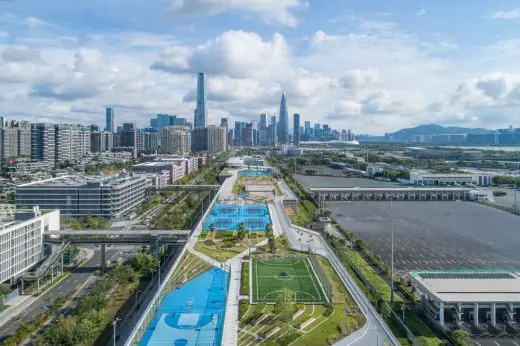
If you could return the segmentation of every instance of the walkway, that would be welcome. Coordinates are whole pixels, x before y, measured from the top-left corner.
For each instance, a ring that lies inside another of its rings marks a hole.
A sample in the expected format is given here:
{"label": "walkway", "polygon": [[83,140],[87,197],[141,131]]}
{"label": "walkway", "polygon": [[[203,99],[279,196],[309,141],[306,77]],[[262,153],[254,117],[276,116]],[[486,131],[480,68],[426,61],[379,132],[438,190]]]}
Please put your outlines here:
{"label": "walkway", "polygon": [[314,253],[320,254],[328,259],[334,268],[367,319],[367,323],[362,328],[336,343],[336,345],[353,345],[357,346],[372,345],[381,346],[390,344],[396,346],[401,345],[374,308],[345,269],[333,251],[318,233],[292,224],[284,211],[281,198],[275,198],[274,212],[271,216],[277,226],[282,229],[287,236],[292,247],[299,250],[310,247]]}
{"label": "walkway", "polygon": [[223,331],[222,345],[231,346],[237,345],[238,335],[239,313],[239,304],[241,280],[241,265],[242,257],[235,257],[231,259],[230,272],[231,270],[230,281],[226,304],[226,310]]}

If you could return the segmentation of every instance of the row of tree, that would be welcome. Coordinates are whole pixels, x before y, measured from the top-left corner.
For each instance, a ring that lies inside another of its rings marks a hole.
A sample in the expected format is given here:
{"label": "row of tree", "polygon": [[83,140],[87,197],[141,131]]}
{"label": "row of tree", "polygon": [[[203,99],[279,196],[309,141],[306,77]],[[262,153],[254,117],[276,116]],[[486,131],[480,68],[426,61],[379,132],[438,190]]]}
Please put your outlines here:
{"label": "row of tree", "polygon": [[[497,175],[492,178],[493,185],[514,185],[515,183],[515,177],[510,175]],[[516,185],[519,186],[520,186],[520,177],[517,177],[516,180]]]}

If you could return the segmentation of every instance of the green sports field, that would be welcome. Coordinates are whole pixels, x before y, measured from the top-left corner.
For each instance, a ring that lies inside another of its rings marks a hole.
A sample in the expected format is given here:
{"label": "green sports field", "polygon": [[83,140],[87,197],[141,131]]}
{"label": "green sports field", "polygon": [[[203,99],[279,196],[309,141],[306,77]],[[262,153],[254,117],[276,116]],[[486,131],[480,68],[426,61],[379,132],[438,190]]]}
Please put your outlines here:
{"label": "green sports field", "polygon": [[315,273],[316,268],[313,268],[308,257],[298,257],[276,258],[252,258],[252,303],[275,303],[277,298],[278,292],[285,287],[291,290],[295,293],[295,301],[299,303],[314,303],[319,304],[327,302],[322,286]]}

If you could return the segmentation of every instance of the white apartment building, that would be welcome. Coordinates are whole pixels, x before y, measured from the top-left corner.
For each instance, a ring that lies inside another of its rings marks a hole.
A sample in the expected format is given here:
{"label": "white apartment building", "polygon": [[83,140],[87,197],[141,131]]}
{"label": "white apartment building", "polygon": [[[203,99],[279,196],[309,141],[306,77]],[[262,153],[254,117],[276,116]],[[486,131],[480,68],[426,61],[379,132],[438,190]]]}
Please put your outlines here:
{"label": "white apartment building", "polygon": [[42,258],[42,241],[43,233],[48,230],[56,230],[60,229],[60,213],[58,209],[40,216],[38,209],[36,208],[34,213],[29,214],[27,218],[22,217],[18,220],[18,216],[12,221],[0,223],[0,282],[14,279],[22,273],[26,271],[39,262]]}

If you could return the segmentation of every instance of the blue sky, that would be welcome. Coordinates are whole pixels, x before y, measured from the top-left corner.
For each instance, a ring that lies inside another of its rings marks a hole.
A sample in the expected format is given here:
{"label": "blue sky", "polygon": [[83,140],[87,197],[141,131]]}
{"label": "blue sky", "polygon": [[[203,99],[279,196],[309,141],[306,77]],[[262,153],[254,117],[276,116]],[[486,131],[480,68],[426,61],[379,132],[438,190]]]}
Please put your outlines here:
{"label": "blue sky", "polygon": [[22,118],[39,121],[87,123],[103,123],[104,106],[116,107],[116,122],[133,121],[145,127],[153,114],[165,112],[193,118],[193,96],[198,70],[207,73],[210,123],[218,123],[221,116],[241,121],[258,118],[259,113],[277,114],[281,92],[287,92],[290,113],[302,113],[302,120],[331,124],[337,128],[350,128],[356,132],[376,134],[425,123],[474,127],[501,128],[517,122],[520,98],[520,3],[508,0],[435,1],[375,0],[338,1],[326,0],[88,0],[0,0],[0,106],[6,118]]}

